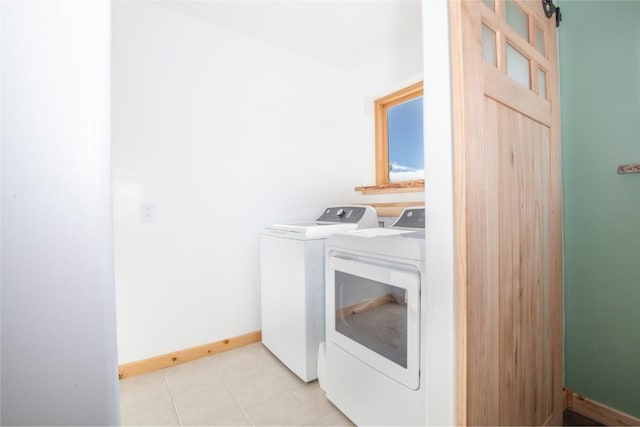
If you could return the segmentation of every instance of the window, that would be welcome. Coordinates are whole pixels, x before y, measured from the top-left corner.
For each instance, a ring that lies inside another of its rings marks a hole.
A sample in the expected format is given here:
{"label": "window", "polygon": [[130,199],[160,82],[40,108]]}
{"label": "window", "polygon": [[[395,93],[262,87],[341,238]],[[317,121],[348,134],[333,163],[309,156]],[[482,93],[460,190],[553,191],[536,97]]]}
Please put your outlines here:
{"label": "window", "polygon": [[375,135],[376,157],[376,185],[368,187],[357,187],[356,190],[366,193],[422,191],[424,187],[423,115],[423,83],[420,82],[375,100]]}

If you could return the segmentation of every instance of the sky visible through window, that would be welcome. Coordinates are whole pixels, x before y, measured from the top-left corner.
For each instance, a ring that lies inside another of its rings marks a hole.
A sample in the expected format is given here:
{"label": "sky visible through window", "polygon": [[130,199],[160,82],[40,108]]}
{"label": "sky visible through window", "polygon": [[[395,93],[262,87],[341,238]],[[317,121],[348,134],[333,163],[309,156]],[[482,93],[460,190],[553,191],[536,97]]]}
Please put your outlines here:
{"label": "sky visible through window", "polygon": [[423,96],[414,99],[388,109],[388,148],[390,168],[389,175],[389,180],[393,182],[411,180],[424,179],[423,131]]}

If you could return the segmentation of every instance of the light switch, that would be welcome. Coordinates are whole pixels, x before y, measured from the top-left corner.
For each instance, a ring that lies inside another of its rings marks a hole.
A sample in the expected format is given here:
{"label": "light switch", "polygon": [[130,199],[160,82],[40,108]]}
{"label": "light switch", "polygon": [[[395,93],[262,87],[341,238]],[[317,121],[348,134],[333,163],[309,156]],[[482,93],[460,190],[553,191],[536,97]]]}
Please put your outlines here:
{"label": "light switch", "polygon": [[142,223],[151,223],[155,222],[156,218],[156,207],[155,203],[142,203],[140,213]]}

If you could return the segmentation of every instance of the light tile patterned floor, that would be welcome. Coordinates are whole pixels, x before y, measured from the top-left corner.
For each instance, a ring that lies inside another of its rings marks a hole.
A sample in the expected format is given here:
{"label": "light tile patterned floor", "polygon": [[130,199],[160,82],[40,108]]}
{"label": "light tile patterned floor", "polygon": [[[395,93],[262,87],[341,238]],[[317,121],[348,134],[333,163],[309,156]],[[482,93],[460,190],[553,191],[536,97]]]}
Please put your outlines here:
{"label": "light tile patterned floor", "polygon": [[339,410],[328,401],[316,381],[306,384],[291,372],[259,342],[230,351],[140,376],[120,380],[121,418],[122,425],[151,426],[167,425],[252,426],[349,426],[354,425]]}

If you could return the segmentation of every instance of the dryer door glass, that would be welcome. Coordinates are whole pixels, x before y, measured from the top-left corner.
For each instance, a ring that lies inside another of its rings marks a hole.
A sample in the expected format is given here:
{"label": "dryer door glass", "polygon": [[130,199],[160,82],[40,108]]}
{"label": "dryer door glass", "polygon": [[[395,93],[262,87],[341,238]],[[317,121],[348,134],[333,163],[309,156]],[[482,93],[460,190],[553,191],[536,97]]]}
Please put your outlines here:
{"label": "dryer door glass", "polygon": [[407,291],[401,288],[340,271],[335,271],[335,296],[336,300],[335,325],[337,331],[373,351],[403,367],[407,367]]}
{"label": "dryer door glass", "polygon": [[421,275],[419,269],[414,265],[384,261],[365,257],[355,258],[348,255],[344,256],[329,256],[326,280],[327,292],[327,339],[364,363],[415,391],[419,386],[420,293]]}

